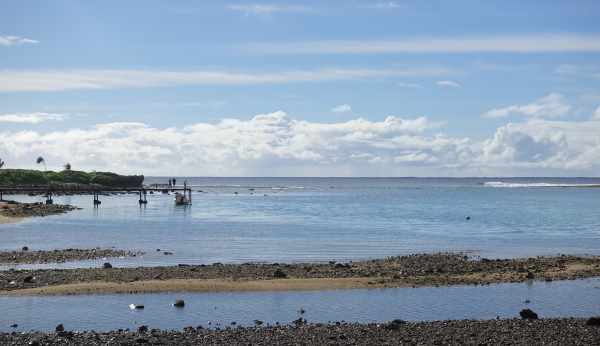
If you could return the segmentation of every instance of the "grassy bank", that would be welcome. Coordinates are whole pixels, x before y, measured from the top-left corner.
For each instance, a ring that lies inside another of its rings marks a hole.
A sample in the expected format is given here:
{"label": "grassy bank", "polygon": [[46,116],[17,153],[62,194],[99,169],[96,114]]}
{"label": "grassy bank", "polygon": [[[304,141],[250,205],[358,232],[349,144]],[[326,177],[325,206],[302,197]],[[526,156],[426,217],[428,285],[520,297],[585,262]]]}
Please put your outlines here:
{"label": "grassy bank", "polygon": [[64,170],[59,172],[18,169],[2,169],[0,172],[0,186],[12,186],[51,185],[71,184],[92,185],[98,185],[110,187],[137,187],[143,185],[144,176],[139,175],[127,176],[109,172],[87,172],[71,170]]}

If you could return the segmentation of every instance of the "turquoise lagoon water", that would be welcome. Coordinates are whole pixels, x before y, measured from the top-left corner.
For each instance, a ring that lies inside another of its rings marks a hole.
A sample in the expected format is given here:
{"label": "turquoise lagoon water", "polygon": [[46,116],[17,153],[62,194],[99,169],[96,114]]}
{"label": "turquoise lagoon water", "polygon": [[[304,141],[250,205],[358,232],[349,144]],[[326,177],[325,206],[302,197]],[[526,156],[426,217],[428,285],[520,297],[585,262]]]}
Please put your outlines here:
{"label": "turquoise lagoon water", "polygon": [[[0,225],[0,250],[10,250],[27,246],[32,249],[109,247],[145,251],[146,255],[134,258],[111,260],[113,264],[127,266],[214,263],[327,261],[332,260],[343,261],[422,252],[463,251],[482,257],[515,257],[563,253],[576,254],[600,254],[600,189],[591,185],[600,184],[600,179],[502,178],[456,179],[384,178],[178,178],[178,185],[185,181],[194,186],[193,205],[188,207],[175,207],[172,195],[154,194],[148,196],[148,205],[140,208],[137,195],[101,196],[102,206],[93,209],[91,196],[56,196],[56,202],[73,204],[84,209],[62,215],[32,219],[16,224]],[[100,261],[67,263],[61,266],[96,266]],[[6,196],[21,201],[43,200],[41,197]],[[165,183],[168,178],[147,178],[146,183]],[[174,252],[169,257],[163,251]]]}

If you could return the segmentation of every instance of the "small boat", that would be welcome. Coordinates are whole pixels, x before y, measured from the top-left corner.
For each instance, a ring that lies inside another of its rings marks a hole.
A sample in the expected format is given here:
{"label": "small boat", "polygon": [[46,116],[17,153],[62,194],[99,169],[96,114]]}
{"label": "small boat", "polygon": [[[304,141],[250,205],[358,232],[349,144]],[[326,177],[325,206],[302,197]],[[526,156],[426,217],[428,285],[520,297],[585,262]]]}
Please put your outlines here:
{"label": "small boat", "polygon": [[178,192],[176,192],[175,195],[175,204],[178,205],[189,205],[190,203],[189,199],[184,195],[186,194],[182,194]]}

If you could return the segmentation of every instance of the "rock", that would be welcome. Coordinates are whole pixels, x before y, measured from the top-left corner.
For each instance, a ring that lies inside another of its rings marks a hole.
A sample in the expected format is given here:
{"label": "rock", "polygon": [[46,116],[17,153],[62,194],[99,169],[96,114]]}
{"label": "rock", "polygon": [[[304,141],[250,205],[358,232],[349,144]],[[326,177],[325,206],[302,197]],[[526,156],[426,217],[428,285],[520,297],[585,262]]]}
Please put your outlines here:
{"label": "rock", "polygon": [[175,307],[182,308],[186,305],[185,304],[184,300],[176,300],[174,304],[172,305]]}
{"label": "rock", "polygon": [[106,269],[111,269],[112,267],[112,265],[108,262],[107,262],[103,264],[103,268]]}
{"label": "rock", "polygon": [[387,329],[392,330],[396,330],[400,329],[401,326],[407,323],[406,321],[400,319],[396,319],[384,325],[384,328]]}
{"label": "rock", "polygon": [[531,272],[527,272],[526,278],[529,279],[534,279],[535,277],[535,275]]}
{"label": "rock", "polygon": [[472,219],[471,218],[470,216],[466,216],[466,218],[465,218],[467,221]]}
{"label": "rock", "polygon": [[26,246],[23,246],[22,249],[22,251],[27,251],[30,249]]}
{"label": "rock", "polygon": [[29,341],[28,345],[33,346],[40,346],[40,345],[39,341],[35,340],[30,340],[32,341]]}
{"label": "rock", "polygon": [[140,333],[146,333],[148,330],[148,326],[144,325],[140,325],[142,326],[139,326],[137,330],[139,334]]}
{"label": "rock", "polygon": [[18,324],[13,324],[9,326],[12,328],[17,328],[18,326]]}
{"label": "rock", "polygon": [[306,319],[304,319],[300,317],[300,318],[297,319],[293,321],[294,325],[299,326],[305,325],[307,323]]}
{"label": "rock", "polygon": [[537,313],[536,313],[530,309],[524,309],[519,312],[522,319],[538,319],[538,317]]}
{"label": "rock", "polygon": [[58,332],[64,332],[65,330],[64,326],[62,325],[64,324],[59,324],[55,327],[55,331]]}
{"label": "rock", "polygon": [[35,278],[33,276],[29,275],[30,276],[26,276],[23,280],[24,283],[33,283],[33,282]]}
{"label": "rock", "polygon": [[287,278],[287,274],[285,272],[278,268],[274,273],[273,276],[275,278]]}
{"label": "rock", "polygon": [[131,304],[130,303],[129,308],[133,310],[136,309],[144,309],[144,305]]}
{"label": "rock", "polygon": [[257,326],[259,326],[263,324],[264,322],[260,320],[256,319],[255,321],[254,319],[254,324]]}
{"label": "rock", "polygon": [[591,326],[600,326],[600,317],[591,317],[587,320],[586,325]]}

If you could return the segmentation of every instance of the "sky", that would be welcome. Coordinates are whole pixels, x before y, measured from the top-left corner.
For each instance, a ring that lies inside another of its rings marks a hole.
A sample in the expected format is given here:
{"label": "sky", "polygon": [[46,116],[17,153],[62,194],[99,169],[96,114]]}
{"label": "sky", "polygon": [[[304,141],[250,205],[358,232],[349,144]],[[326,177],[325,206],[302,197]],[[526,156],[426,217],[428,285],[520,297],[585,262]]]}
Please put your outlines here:
{"label": "sky", "polygon": [[74,169],[168,176],[596,176],[600,173],[600,1],[434,1],[204,1],[39,1],[0,1],[0,157],[8,168],[36,168],[35,158],[43,156],[49,169],[60,169],[68,161]]}

